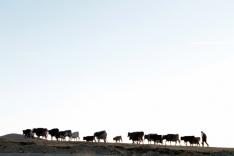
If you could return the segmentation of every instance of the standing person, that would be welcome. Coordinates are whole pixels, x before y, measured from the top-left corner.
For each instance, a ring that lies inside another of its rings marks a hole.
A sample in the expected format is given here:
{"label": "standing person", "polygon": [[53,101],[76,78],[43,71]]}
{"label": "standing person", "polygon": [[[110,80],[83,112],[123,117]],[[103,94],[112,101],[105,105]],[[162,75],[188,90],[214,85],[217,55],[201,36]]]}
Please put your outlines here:
{"label": "standing person", "polygon": [[206,134],[202,131],[201,132],[202,141],[202,145],[204,148],[204,144],[205,142],[208,147],[209,145],[207,142],[207,138]]}

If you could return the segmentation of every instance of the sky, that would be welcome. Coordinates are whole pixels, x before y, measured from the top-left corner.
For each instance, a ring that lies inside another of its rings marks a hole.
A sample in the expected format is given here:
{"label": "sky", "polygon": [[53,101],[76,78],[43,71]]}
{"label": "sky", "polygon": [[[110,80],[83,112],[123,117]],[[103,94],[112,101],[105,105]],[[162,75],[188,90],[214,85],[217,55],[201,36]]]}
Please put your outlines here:
{"label": "sky", "polygon": [[200,136],[200,130],[207,134],[209,146],[234,147],[234,128],[233,124],[234,114],[234,70],[234,13],[232,0],[76,0],[20,0],[0,0],[0,108],[0,135],[11,133],[22,133],[23,129],[40,127],[55,128],[62,130],[69,129],[80,132],[80,136],[93,135],[95,131],[106,130],[108,135],[108,142],[116,135],[123,135],[124,142],[128,142],[127,132],[138,131],[161,134],[176,133],[182,135],[193,135]]}

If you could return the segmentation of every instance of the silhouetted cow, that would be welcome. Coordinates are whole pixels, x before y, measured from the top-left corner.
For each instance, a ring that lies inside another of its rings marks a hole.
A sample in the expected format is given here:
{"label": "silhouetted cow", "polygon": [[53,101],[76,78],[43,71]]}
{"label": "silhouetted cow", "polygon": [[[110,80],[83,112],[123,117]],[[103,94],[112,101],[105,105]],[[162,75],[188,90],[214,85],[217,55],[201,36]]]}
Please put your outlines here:
{"label": "silhouetted cow", "polygon": [[64,131],[60,131],[59,133],[59,137],[60,139],[65,141],[66,137],[70,138],[68,139],[70,140],[72,136],[72,131],[70,130],[66,130]]}
{"label": "silhouetted cow", "polygon": [[36,134],[39,139],[41,135],[43,137],[46,139],[47,139],[48,131],[46,128],[35,128],[32,130],[33,131],[31,132]]}
{"label": "silhouetted cow", "polygon": [[33,134],[31,129],[25,129],[24,131],[23,129],[23,134],[26,140],[27,137],[28,138],[33,138]]}
{"label": "silhouetted cow", "polygon": [[105,130],[103,131],[95,132],[94,135],[94,137],[96,137],[99,143],[100,139],[104,139],[103,140],[106,144],[106,140],[107,134]]}
{"label": "silhouetted cow", "polygon": [[174,141],[176,146],[177,142],[177,140],[180,144],[179,134],[166,134],[168,135],[163,135],[162,139],[163,137],[163,141],[165,138],[166,141],[165,142],[165,146],[167,141],[168,142],[170,142],[170,146],[172,141],[173,143]]}
{"label": "silhouetted cow", "polygon": [[196,144],[194,145],[200,146],[200,137],[194,137],[194,138],[190,143],[191,145]]}
{"label": "silhouetted cow", "polygon": [[95,136],[87,136],[83,137],[83,141],[84,140],[87,142],[91,142],[95,141],[96,143],[95,138]]}
{"label": "silhouetted cow", "polygon": [[149,135],[145,135],[144,138],[145,139],[147,139],[149,144],[150,143],[152,142],[150,141],[153,141],[155,145],[155,143],[159,144],[157,143],[162,143],[162,139],[163,141],[162,136],[163,135],[153,134],[147,134]]}
{"label": "silhouetted cow", "polygon": [[53,128],[55,129],[52,129],[48,131],[51,136],[51,141],[53,138],[54,136],[58,142],[59,134],[59,129],[57,128]]}
{"label": "silhouetted cow", "polygon": [[189,141],[190,145],[190,146],[194,144],[199,145],[200,145],[199,141],[200,143],[200,137],[190,136],[185,136],[181,137],[181,140],[183,140],[187,147],[187,144]]}
{"label": "silhouetted cow", "polygon": [[76,140],[80,139],[79,136],[79,132],[77,131],[78,132],[73,132],[71,138],[72,136],[72,139]]}
{"label": "silhouetted cow", "polygon": [[194,138],[194,136],[182,136],[181,139],[186,145],[187,146],[188,141],[190,143]]}
{"label": "silhouetted cow", "polygon": [[130,140],[134,141],[133,142],[134,144],[136,140],[137,144],[141,142],[143,142],[143,140],[144,132],[140,131],[142,132],[128,132],[129,141]]}
{"label": "silhouetted cow", "polygon": [[144,134],[144,139],[148,140],[148,143],[151,143],[152,139],[151,141],[150,134],[146,134],[145,136]]}
{"label": "silhouetted cow", "polygon": [[116,142],[116,143],[121,141],[122,143],[122,136],[117,136],[112,139]]}

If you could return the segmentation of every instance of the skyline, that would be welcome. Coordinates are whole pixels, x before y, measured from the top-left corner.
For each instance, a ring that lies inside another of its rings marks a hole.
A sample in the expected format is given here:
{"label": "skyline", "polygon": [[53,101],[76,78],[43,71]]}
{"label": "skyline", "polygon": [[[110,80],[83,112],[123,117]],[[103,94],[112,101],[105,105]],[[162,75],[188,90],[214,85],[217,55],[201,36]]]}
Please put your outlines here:
{"label": "skyline", "polygon": [[0,96],[0,103],[2,107],[0,118],[1,123],[0,136],[9,133],[20,133],[23,129],[39,127],[69,129],[80,132],[81,136],[105,129],[111,135],[127,135],[127,131],[135,131],[142,130],[146,133],[178,133],[182,135],[193,135],[200,136],[200,131],[204,131],[208,137],[208,142],[211,146],[234,147],[234,128],[231,124],[234,117],[233,111],[234,75],[233,71],[234,65],[234,40],[233,1],[229,0],[190,0],[166,1],[142,0],[98,1],[91,0],[65,1],[60,0],[54,1],[31,1],[27,0],[19,1],[14,0],[10,1],[2,0],[0,4],[0,44]]}

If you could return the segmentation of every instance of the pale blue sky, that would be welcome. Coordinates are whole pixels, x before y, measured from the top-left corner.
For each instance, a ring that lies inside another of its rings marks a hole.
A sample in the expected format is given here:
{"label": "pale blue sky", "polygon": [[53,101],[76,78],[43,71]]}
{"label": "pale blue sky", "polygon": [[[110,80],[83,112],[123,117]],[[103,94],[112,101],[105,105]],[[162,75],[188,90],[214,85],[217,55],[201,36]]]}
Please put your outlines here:
{"label": "pale blue sky", "polygon": [[110,140],[112,136],[121,134],[126,137],[127,131],[143,130],[147,133],[152,132],[165,134],[177,132],[183,135],[200,135],[200,130],[207,132],[208,140],[212,146],[234,146],[233,107],[234,81],[234,19],[234,1],[230,0],[80,0],[73,1],[49,0],[0,0],[0,101],[1,109],[0,118],[1,124],[0,135],[12,132],[20,133],[23,128],[41,127],[79,130],[82,136],[91,134],[95,131],[106,129],[109,133]]}

